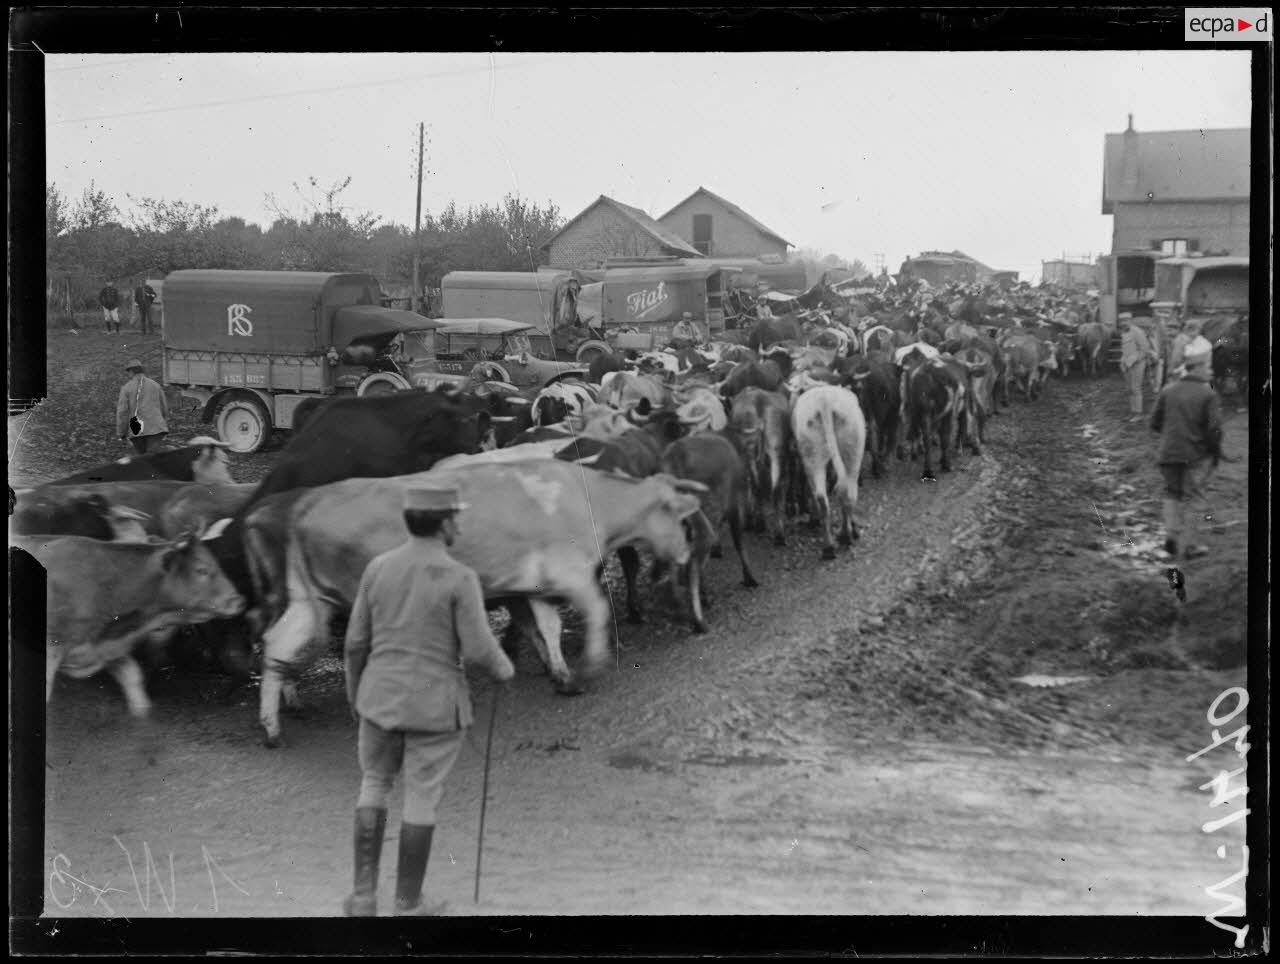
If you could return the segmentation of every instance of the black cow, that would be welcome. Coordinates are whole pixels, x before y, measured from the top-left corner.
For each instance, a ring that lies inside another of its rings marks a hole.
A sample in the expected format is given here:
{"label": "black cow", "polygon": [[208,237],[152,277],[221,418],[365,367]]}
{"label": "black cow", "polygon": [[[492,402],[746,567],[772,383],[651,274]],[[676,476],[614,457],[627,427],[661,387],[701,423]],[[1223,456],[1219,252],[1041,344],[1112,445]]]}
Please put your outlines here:
{"label": "black cow", "polygon": [[702,511],[690,519],[692,553],[687,568],[692,621],[695,632],[706,633],[707,627],[703,614],[702,575],[706,559],[719,538],[719,530],[724,521],[728,521],[733,544],[739,558],[745,588],[755,588],[758,584],[751,571],[742,546],[743,509],[747,488],[747,475],[743,460],[730,440],[718,432],[705,431],[674,440],[662,454],[661,469],[676,478],[702,482],[708,491],[701,495]]}
{"label": "black cow", "polygon": [[[992,385],[997,386],[1005,385],[1005,357],[994,340],[983,335],[948,340],[941,348],[944,353],[956,356],[967,350],[978,350],[990,358]],[[999,414],[998,392],[993,390],[990,399],[990,415]],[[1004,403],[1008,406],[1007,395]]]}
{"label": "black cow", "polygon": [[1215,382],[1221,387],[1225,378],[1229,378],[1234,382],[1238,405],[1247,405],[1248,396],[1249,356],[1249,326],[1247,318],[1231,324],[1219,332],[1213,342],[1211,361]]}
{"label": "black cow", "polygon": [[956,436],[966,405],[966,385],[944,364],[936,364],[930,361],[921,361],[905,373],[905,410],[908,438],[918,438],[923,444],[924,462],[921,480],[935,480],[932,464],[932,440],[935,432],[938,438],[942,471],[947,472],[951,469],[951,453],[956,444]]}
{"label": "black cow", "polygon": [[[261,600],[261,579],[277,579],[284,571],[284,533],[258,534],[265,544],[274,548],[268,572],[250,574],[245,552],[244,521],[250,511],[269,496],[357,477],[387,477],[424,471],[446,455],[479,452],[481,440],[489,433],[489,413],[443,391],[426,392],[416,390],[380,395],[335,398],[317,409],[284,448],[278,462],[240,509],[222,535],[209,543],[218,562],[241,593],[251,600],[250,620],[260,627],[255,609]],[[221,632],[237,642],[227,644],[242,647],[249,630],[242,620],[238,625],[210,624],[210,632]]]}
{"label": "black cow", "polygon": [[747,338],[747,346],[757,352],[779,342],[788,341],[800,342],[802,335],[800,325],[792,317],[777,317],[756,321]]}
{"label": "black cow", "polygon": [[336,398],[321,407],[289,441],[279,459],[240,512],[241,517],[266,495],[295,488],[317,486],[353,477],[386,477],[424,471],[446,455],[477,452],[490,427],[490,415],[475,403],[440,390],[429,392],[415,390],[378,395]]}
{"label": "black cow", "polygon": [[224,444],[212,438],[200,436],[180,448],[131,456],[48,483],[48,485],[74,485],[103,482],[159,480],[172,480],[189,482],[226,483],[234,482],[228,471]]}
{"label": "black cow", "polygon": [[783,390],[784,383],[792,372],[792,360],[786,350],[778,350],[767,354],[763,359],[756,361],[742,362],[736,365],[721,384],[720,394],[729,399],[747,387],[760,388],[767,391]]}
{"label": "black cow", "polygon": [[876,479],[883,475],[885,461],[897,445],[901,410],[901,400],[898,368],[891,361],[859,358],[854,360],[844,383],[854,391],[867,418],[868,448],[871,454],[872,474]]}
{"label": "black cow", "polygon": [[587,382],[599,385],[605,375],[611,372],[628,370],[633,367],[623,355],[615,353],[601,354],[593,358],[588,367]]}
{"label": "black cow", "polygon": [[141,522],[145,515],[123,506],[115,506],[101,493],[80,493],[69,499],[59,497],[58,490],[38,489],[18,496],[10,520],[10,532],[16,534],[47,535],[73,535],[107,541],[147,541],[147,534]]}
{"label": "black cow", "polygon": [[[571,440],[555,456],[562,461],[578,462],[600,471],[620,472],[638,478],[645,478],[661,470],[663,449],[682,435],[683,429],[674,411],[660,410],[651,414],[646,423],[609,439],[579,437]],[[636,599],[636,580],[639,570],[639,554],[633,546],[625,546],[617,550],[626,585],[627,620],[637,624],[643,621]]]}

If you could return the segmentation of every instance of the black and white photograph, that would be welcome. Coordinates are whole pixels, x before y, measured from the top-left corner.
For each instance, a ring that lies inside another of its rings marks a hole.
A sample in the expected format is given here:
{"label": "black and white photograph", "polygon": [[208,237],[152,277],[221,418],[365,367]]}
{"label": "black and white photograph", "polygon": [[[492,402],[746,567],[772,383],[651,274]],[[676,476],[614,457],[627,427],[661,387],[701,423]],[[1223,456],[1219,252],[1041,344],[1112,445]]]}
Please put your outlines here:
{"label": "black and white photograph", "polygon": [[11,20],[10,55],[31,85],[11,95],[10,195],[27,192],[10,222],[9,495],[11,766],[11,877],[27,889],[9,908],[34,954],[113,921],[164,932],[190,951],[181,921],[221,948],[256,949],[218,922],[424,917],[406,953],[430,953],[432,929],[541,918],[571,951],[576,918],[611,918],[673,954],[690,948],[644,919],[724,920],[726,933],[819,917],[845,929],[797,944],[841,955],[857,950],[858,919],[897,921],[892,948],[979,955],[977,946],[914,943],[938,918],[1097,918],[1189,933],[1207,953],[1258,953],[1270,918],[1265,758],[1272,208],[1269,8],[1163,9],[1165,41],[1153,46],[1138,16],[1059,12],[1062,37],[1042,45],[980,25],[980,11],[915,11],[922,41],[895,21],[773,17],[753,26],[745,9],[606,17],[575,38],[571,11],[538,32],[536,14],[450,37],[448,15],[413,17],[340,9],[271,14],[246,7],[227,43],[193,7],[98,10],[94,20]]}

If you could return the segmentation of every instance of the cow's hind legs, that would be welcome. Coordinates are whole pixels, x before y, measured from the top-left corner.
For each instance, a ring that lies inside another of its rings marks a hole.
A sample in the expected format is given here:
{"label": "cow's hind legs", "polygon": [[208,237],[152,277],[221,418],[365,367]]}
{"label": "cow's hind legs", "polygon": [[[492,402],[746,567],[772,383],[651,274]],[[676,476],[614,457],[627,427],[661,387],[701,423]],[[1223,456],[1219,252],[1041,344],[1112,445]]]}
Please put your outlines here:
{"label": "cow's hind legs", "polygon": [[609,609],[607,601],[590,580],[585,580],[578,589],[566,593],[570,602],[583,616],[585,640],[580,672],[582,677],[589,678],[603,671],[608,655],[608,646],[606,634],[609,615]]}
{"label": "cow's hind legs", "polygon": [[148,716],[152,705],[146,693],[141,667],[131,656],[125,656],[110,663],[108,669],[123,691],[130,713],[133,717],[141,719]]}
{"label": "cow's hind legs", "polygon": [[561,644],[563,623],[556,606],[541,599],[528,599],[528,607],[537,629],[533,634],[538,652],[547,666],[557,692],[562,695],[577,695],[583,692],[581,685],[576,681],[564,658]]}
{"label": "cow's hind legs", "polygon": [[751,570],[742,545],[742,529],[739,511],[734,507],[729,513],[729,523],[732,542],[741,564],[743,577],[743,586],[747,588],[755,588],[759,585]]}
{"label": "cow's hind legs", "polygon": [[278,620],[265,631],[263,638],[263,654],[259,720],[264,730],[264,744],[271,749],[283,744],[279,717],[282,695],[287,693],[291,706],[297,706],[296,690],[294,684],[299,657],[324,623],[313,606],[302,602],[292,601]]}
{"label": "cow's hind legs", "polygon": [[638,624],[643,623],[643,617],[636,600],[636,583],[640,564],[638,550],[632,546],[623,546],[616,551],[623,572],[626,589],[626,618],[629,623]]}

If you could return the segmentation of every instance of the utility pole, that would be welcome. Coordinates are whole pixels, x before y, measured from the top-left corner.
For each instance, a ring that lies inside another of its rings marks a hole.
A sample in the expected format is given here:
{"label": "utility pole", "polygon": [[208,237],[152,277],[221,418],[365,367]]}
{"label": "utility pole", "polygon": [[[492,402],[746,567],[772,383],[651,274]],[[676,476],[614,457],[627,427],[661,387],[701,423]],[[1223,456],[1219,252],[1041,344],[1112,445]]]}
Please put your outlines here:
{"label": "utility pole", "polygon": [[424,125],[421,121],[419,127],[419,148],[416,201],[415,208],[415,223],[413,243],[412,292],[411,302],[412,310],[420,313],[422,309],[420,294],[419,272],[420,252],[419,242],[423,165]]}

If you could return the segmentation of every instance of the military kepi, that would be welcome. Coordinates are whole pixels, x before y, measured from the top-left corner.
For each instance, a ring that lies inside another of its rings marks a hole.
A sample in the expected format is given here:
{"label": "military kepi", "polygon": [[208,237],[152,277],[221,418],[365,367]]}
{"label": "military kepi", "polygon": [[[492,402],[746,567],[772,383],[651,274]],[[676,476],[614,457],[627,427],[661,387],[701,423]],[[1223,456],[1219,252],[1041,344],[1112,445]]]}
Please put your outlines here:
{"label": "military kepi", "polygon": [[460,501],[457,489],[450,487],[415,487],[405,491],[404,509],[440,513],[453,513],[467,508],[468,504]]}

